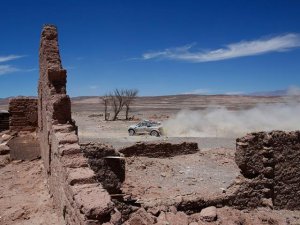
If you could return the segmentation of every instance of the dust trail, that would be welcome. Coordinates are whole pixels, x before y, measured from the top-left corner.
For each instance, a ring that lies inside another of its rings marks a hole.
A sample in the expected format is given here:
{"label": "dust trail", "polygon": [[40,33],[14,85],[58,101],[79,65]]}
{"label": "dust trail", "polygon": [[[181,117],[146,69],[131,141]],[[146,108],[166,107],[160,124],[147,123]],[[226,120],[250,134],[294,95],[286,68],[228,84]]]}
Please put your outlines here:
{"label": "dust trail", "polygon": [[250,132],[259,131],[282,130],[300,130],[300,105],[299,100],[300,96],[296,96],[300,94],[299,89],[291,89],[291,97],[287,97],[285,103],[271,104],[260,104],[251,109],[235,111],[231,111],[223,107],[211,107],[204,110],[193,111],[189,110],[182,110],[172,118],[164,122],[164,128],[167,136],[202,137],[235,137],[243,135]]}

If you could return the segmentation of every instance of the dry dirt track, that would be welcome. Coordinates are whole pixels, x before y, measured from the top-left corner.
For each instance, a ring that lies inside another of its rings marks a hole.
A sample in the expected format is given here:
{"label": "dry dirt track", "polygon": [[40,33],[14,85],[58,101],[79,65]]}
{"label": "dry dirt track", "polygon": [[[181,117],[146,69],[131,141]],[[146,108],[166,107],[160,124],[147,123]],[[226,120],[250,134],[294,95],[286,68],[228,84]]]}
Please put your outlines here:
{"label": "dry dirt track", "polygon": [[44,175],[42,160],[33,160],[35,161],[23,162],[15,161],[0,169],[0,225],[63,225],[64,223],[62,217],[58,215],[53,205],[51,196],[49,194],[46,184],[46,179]]}

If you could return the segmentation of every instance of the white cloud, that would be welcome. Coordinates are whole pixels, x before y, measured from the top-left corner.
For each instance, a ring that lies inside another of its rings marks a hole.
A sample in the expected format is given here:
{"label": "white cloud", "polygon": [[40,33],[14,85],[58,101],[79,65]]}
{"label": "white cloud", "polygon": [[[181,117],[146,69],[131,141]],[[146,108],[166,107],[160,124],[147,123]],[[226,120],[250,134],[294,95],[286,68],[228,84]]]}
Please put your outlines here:
{"label": "white cloud", "polygon": [[150,52],[143,54],[142,59],[146,60],[153,59],[161,59],[178,60],[192,62],[202,62],[217,61],[235,58],[242,57],[265,54],[272,52],[282,52],[290,50],[295,48],[300,47],[300,35],[292,33],[268,38],[261,38],[256,40],[248,41],[243,41],[236,43],[229,44],[222,48],[213,50],[201,51],[197,51],[193,50],[194,44],[188,45],[181,47],[165,49],[164,51]]}
{"label": "white cloud", "polygon": [[6,56],[0,56],[0,62],[5,62],[17,59],[24,57],[25,56],[17,55],[10,55]]}
{"label": "white cloud", "polygon": [[19,69],[9,65],[0,65],[0,75],[2,75],[15,72],[20,71]]}

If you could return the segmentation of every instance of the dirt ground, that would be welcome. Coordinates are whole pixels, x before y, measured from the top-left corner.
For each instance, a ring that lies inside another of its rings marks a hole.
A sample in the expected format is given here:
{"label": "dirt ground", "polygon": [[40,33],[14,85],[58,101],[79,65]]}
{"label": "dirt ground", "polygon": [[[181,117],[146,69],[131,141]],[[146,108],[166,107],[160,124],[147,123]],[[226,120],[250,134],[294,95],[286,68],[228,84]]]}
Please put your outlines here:
{"label": "dirt ground", "polygon": [[64,225],[63,218],[59,215],[58,215],[54,206],[46,185],[47,184],[43,169],[42,160],[35,160],[26,162],[18,161],[14,161],[0,169],[0,224],[3,225]]}
{"label": "dirt ground", "polygon": [[170,202],[172,200],[181,202],[181,198],[188,197],[217,196],[230,185],[240,172],[233,161],[234,153],[231,149],[215,149],[210,151],[186,155],[181,155],[169,158],[130,157],[126,159],[126,179],[123,185],[123,192],[131,196],[135,199],[138,199],[140,203],[151,206],[156,205],[161,202]]}
{"label": "dirt ground", "polygon": [[[257,103],[277,103],[283,100],[278,97],[253,97],[231,96],[167,96],[163,97],[143,97],[138,99],[132,109],[133,122],[121,120],[108,122],[103,120],[103,108],[98,98],[74,98],[72,104],[72,115],[78,125],[80,142],[99,142],[111,145],[117,150],[141,142],[158,142],[156,141],[179,143],[186,141],[191,142],[197,142],[200,150],[198,153],[167,158],[126,157],[126,177],[122,190],[125,194],[130,195],[142,203],[152,205],[161,201],[165,202],[186,196],[206,196],[219,194],[228,187],[240,172],[234,161],[235,145],[235,138],[179,137],[162,137],[140,136],[128,137],[127,128],[141,119],[153,119],[163,121],[183,108],[202,109],[210,105],[222,105],[235,110],[252,107]],[[33,224],[60,225],[64,224],[63,219],[57,215],[48,191],[41,160],[22,162],[12,162],[0,169],[0,225],[20,225]],[[279,224],[300,224],[300,211],[273,211],[267,210],[268,215],[275,215],[285,222]],[[227,214],[239,213],[228,208],[217,209]],[[2,100],[0,104],[0,109],[7,109],[7,100]],[[256,214],[256,210],[245,212],[251,214]],[[231,224],[244,224],[234,222]]]}
{"label": "dirt ground", "polygon": [[[129,125],[135,124],[141,119],[155,119],[163,122],[183,108],[200,109],[213,105],[221,105],[234,110],[249,108],[259,103],[265,103],[269,104],[281,102],[283,98],[273,97],[240,97],[236,96],[186,97],[169,96],[165,97],[139,98],[132,110],[133,121],[103,121],[103,109],[98,98],[81,98],[73,101],[73,116],[79,128],[79,138],[81,143],[92,142],[99,142],[111,145],[116,149],[121,149],[142,142],[163,142],[180,143],[185,141],[198,143],[200,151],[194,154],[177,156],[169,158],[126,157],[126,177],[122,188],[122,192],[143,205],[154,206],[162,203],[171,204],[175,202],[180,202],[182,198],[206,197],[220,194],[228,187],[239,174],[239,170],[234,161],[235,145],[235,138],[215,137],[152,137],[148,135],[129,136],[127,130]],[[221,219],[218,224],[261,224],[262,220],[266,222],[262,224],[300,224],[300,211],[294,211],[262,209],[241,211],[226,207],[217,210]],[[260,223],[255,223],[258,219]]]}

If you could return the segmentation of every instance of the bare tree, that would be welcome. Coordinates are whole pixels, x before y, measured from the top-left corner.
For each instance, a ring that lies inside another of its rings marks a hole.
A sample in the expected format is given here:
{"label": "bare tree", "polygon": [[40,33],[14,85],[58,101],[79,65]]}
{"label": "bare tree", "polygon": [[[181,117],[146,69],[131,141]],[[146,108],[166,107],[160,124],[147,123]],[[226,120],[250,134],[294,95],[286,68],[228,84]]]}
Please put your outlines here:
{"label": "bare tree", "polygon": [[130,108],[136,97],[137,97],[138,91],[137,89],[128,89],[124,90],[124,96],[125,94],[124,99],[125,97],[124,103],[126,116],[126,120],[127,120],[129,119],[128,115],[129,115]]}
{"label": "bare tree", "polygon": [[115,121],[118,117],[118,115],[122,110],[124,106],[125,102],[125,91],[122,89],[115,89],[110,95],[110,103],[112,107],[114,113],[113,118],[112,120]]}
{"label": "bare tree", "polygon": [[104,106],[104,116],[106,122],[109,118],[108,107],[110,100],[110,96],[107,94],[105,94],[102,99],[102,102]]}

